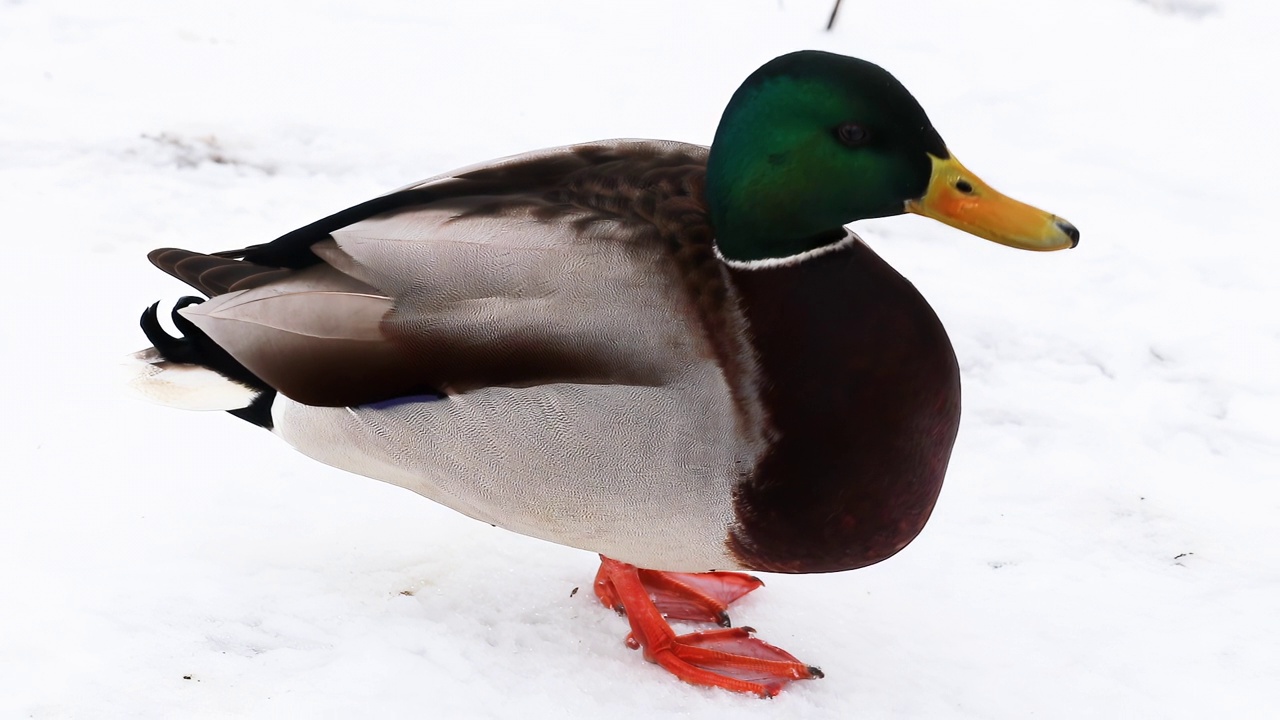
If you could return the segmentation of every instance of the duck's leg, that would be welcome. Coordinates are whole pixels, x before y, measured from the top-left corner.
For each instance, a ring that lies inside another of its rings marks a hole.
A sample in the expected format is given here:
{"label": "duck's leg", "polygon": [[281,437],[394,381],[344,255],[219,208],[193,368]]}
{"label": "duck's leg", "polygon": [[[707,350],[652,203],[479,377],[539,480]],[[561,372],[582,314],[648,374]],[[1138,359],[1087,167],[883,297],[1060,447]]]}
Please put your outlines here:
{"label": "duck's leg", "polygon": [[651,598],[638,570],[635,566],[602,557],[601,568],[597,578],[597,593],[603,581],[614,602],[609,605],[624,608],[632,631],[626,640],[629,647],[643,649],[646,659],[658,664],[686,682],[768,697],[777,695],[788,682],[823,677],[819,669],[801,662],[787,652],[753,637],[751,628],[725,628],[677,636]]}
{"label": "duck's leg", "polygon": [[[667,618],[700,622],[712,622],[724,627],[731,627],[731,622],[727,610],[730,604],[764,584],[760,579],[747,574],[732,572],[684,573],[658,571],[636,568],[640,581],[660,612]],[[596,595],[606,607],[622,612],[623,608],[606,570],[607,563],[615,562],[603,557],[594,585]]]}

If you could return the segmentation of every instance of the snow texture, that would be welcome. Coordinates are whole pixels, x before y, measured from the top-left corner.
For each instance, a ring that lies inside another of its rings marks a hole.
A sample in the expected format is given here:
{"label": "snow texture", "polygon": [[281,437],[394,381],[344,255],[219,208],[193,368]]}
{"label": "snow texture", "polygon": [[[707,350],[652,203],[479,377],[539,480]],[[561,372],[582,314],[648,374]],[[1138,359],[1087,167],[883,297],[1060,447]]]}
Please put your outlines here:
{"label": "snow texture", "polygon": [[[1268,718],[1280,716],[1280,421],[1280,303],[1274,223],[1279,5],[1265,0],[846,1],[834,32],[823,32],[831,0],[402,1],[8,2],[0,3],[0,202],[5,220],[4,478],[0,485],[0,718],[353,717],[688,718]],[[998,189],[1069,218],[1083,233],[1078,250],[1044,255],[1012,251],[913,216],[861,223],[855,229],[924,292],[950,330],[963,369],[966,413],[946,486],[929,527],[903,553],[873,568],[833,575],[779,576],[737,606],[733,619],[826,671],[827,679],[794,685],[771,703],[681,684],[622,645],[626,621],[596,605],[590,589],[596,558],[470,521],[399,489],[322,467],[224,413],[183,413],[128,398],[116,372],[117,359],[146,345],[134,322],[146,304],[183,293],[143,258],[155,246],[215,250],[263,241],[350,204],[441,171],[525,150],[616,136],[709,142],[729,94],[762,61],[801,47],[858,55],[889,68],[917,95],[956,155]]]}

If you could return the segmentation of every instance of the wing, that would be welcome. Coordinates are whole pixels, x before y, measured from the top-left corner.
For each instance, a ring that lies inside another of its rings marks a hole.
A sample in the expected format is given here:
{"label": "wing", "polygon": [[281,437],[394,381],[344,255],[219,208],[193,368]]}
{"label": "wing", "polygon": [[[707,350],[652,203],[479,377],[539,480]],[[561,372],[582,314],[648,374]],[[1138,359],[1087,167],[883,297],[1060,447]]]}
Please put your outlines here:
{"label": "wing", "polygon": [[706,150],[698,146],[647,141],[611,141],[528,154],[432,179],[325,218],[268,244],[210,256],[171,250],[153,252],[153,262],[214,297],[180,312],[266,384],[307,405],[356,406],[427,392],[456,394],[483,387],[525,387],[554,383],[658,386],[708,359],[722,364],[730,376],[745,353],[727,280],[713,253],[701,192]]}

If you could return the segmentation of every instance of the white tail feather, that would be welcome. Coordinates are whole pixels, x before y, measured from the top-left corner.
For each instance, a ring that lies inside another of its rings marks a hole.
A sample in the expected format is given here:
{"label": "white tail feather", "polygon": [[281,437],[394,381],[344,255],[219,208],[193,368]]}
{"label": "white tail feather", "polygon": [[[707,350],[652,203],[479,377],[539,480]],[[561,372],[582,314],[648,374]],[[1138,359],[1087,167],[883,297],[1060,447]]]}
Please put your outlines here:
{"label": "white tail feather", "polygon": [[202,366],[169,362],[153,347],[127,356],[122,364],[128,373],[126,384],[140,396],[152,402],[171,407],[190,410],[234,410],[249,406],[258,395],[260,391]]}

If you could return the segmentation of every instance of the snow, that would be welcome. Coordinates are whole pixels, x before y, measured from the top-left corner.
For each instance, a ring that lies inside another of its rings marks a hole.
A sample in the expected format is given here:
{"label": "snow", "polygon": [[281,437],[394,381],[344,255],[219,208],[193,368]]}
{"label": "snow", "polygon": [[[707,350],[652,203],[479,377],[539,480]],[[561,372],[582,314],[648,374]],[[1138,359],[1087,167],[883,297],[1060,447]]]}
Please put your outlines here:
{"label": "snow", "polygon": [[[1280,709],[1280,463],[1280,304],[1273,206],[1280,6],[1261,0],[846,1],[833,33],[823,33],[831,0],[541,2],[506,0],[467,2],[52,2],[0,1],[0,206],[6,219],[4,476],[0,508],[0,717],[348,717],[1267,718]],[[708,143],[725,101],[745,75],[770,57],[806,46],[861,56],[887,66],[918,96],[956,155],[998,189],[1069,218],[1083,233],[1078,250],[1041,255],[1003,249],[916,217],[860,223],[857,230],[926,294],[950,330],[965,376],[965,418],[945,489],[930,525],[901,555],[869,569],[832,575],[766,576],[768,586],[736,605],[733,619],[826,671],[827,679],[794,685],[771,703],[681,684],[622,645],[626,622],[595,604],[590,588],[596,558],[473,522],[403,491],[314,464],[264,433],[219,413],[182,413],[130,399],[116,374],[117,359],[146,345],[134,320],[148,303],[183,292],[143,259],[162,245],[211,250],[258,242],[378,193],[454,167],[535,148],[608,137],[658,137]]]}

